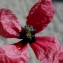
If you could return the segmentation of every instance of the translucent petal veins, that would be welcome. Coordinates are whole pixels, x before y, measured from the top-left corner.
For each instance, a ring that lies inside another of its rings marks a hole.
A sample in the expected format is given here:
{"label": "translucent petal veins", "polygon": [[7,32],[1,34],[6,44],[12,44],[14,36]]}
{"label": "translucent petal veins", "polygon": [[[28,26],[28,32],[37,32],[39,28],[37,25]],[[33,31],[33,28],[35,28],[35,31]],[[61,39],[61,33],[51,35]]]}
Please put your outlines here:
{"label": "translucent petal veins", "polygon": [[62,63],[63,61],[63,48],[56,38],[51,36],[44,36],[40,37],[36,37],[36,42],[32,44],[29,45],[32,47],[32,48],[37,58],[37,59],[41,61],[41,63]]}
{"label": "translucent petal veins", "polygon": [[28,46],[29,45],[25,45],[24,48],[21,43],[22,42],[16,42],[18,43],[7,45],[1,46],[0,49],[0,63],[28,63],[29,59]]}
{"label": "translucent petal veins", "polygon": [[0,35],[6,38],[18,38],[18,34],[21,30],[21,26],[18,19],[14,13],[10,10],[5,8],[1,8],[3,9],[0,9]]}
{"label": "translucent petal veins", "polygon": [[27,15],[27,20],[26,24],[29,25],[33,26],[36,31],[36,33],[40,32],[42,30],[46,27],[47,27],[47,26],[52,20],[54,13],[55,9],[53,3],[52,5],[52,1],[45,1],[41,0],[41,1],[37,3],[33,6],[29,12],[28,17]]}

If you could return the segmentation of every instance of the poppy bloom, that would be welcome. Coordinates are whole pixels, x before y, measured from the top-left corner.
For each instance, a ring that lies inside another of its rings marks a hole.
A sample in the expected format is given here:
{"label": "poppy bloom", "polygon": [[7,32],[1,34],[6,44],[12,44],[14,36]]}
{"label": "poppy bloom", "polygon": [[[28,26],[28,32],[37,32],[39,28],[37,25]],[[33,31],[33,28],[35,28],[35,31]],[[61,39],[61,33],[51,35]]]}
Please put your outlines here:
{"label": "poppy bloom", "polygon": [[0,63],[28,63],[29,57],[28,46],[28,42],[30,46],[33,50],[38,60],[42,62],[40,63],[63,63],[63,49],[59,42],[58,41],[55,37],[47,36],[41,36],[35,37],[35,34],[39,32],[45,28],[51,21],[53,17],[54,13],[55,10],[51,0],[41,0],[35,4],[31,9],[28,16],[27,15],[27,19],[26,23],[27,25],[23,27],[21,25],[19,22],[18,18],[16,16],[11,10],[4,8],[0,9],[0,35],[4,37],[5,38],[15,38],[22,39],[22,40],[16,43],[12,44],[4,45],[5,46],[0,46]]}

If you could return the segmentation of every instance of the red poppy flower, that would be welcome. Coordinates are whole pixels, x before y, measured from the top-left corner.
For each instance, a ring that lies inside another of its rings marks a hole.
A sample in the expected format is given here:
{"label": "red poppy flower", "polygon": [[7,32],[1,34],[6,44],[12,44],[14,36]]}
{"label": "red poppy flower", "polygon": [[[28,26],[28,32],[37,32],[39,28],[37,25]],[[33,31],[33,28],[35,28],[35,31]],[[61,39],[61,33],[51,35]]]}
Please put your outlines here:
{"label": "red poppy flower", "polygon": [[16,43],[2,46],[0,46],[0,63],[27,63],[29,59],[28,44],[29,43],[35,54],[37,58],[37,59],[41,61],[41,63],[63,63],[63,49],[61,45],[59,43],[55,37],[47,36],[35,37],[35,34],[39,32],[45,28],[50,23],[52,18],[53,18],[54,12],[54,10],[55,12],[54,7],[51,0],[41,0],[33,6],[30,11],[28,16],[27,17],[27,21],[26,23],[27,25],[23,27],[22,28],[21,24],[20,24],[18,19],[14,13],[12,13],[12,11],[8,9],[4,8],[0,9],[0,35],[4,37],[5,38],[15,38],[22,39],[21,41]]}

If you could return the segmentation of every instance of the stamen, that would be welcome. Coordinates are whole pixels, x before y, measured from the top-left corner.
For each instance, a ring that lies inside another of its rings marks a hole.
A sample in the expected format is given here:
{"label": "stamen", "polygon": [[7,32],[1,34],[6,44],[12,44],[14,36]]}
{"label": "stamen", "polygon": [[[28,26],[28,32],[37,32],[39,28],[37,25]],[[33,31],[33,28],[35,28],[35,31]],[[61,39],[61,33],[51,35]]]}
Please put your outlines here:
{"label": "stamen", "polygon": [[28,26],[30,25],[22,27],[22,30],[19,34],[19,38],[24,40],[22,40],[23,45],[24,45],[28,43],[30,44],[35,42],[36,38],[35,40],[35,31],[33,27],[34,26]]}

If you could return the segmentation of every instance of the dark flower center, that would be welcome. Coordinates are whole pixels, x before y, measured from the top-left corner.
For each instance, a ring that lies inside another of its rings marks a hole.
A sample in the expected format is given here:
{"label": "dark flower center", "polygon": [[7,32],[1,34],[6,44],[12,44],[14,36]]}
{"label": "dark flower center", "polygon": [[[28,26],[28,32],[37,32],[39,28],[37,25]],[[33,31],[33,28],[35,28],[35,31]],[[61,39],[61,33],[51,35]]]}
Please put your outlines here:
{"label": "dark flower center", "polygon": [[19,34],[19,38],[24,40],[21,41],[23,45],[28,44],[26,43],[30,43],[30,44],[35,42],[36,38],[35,40],[35,31],[33,27],[34,26],[28,26],[30,25],[22,27],[22,30]]}

